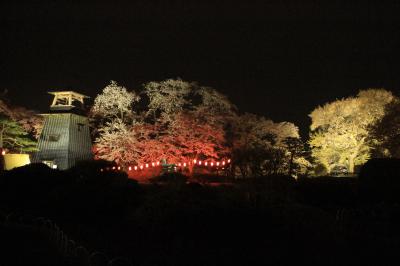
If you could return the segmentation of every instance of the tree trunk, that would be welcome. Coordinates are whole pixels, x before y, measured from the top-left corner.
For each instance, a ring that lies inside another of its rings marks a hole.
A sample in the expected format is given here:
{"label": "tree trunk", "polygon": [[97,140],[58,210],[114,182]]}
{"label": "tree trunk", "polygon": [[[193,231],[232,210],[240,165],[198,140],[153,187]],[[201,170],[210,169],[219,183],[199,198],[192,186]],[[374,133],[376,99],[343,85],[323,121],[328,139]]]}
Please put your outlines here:
{"label": "tree trunk", "polygon": [[189,175],[192,179],[194,173],[194,169],[195,165],[194,160],[198,161],[197,160],[197,154],[196,157],[190,159],[187,165],[189,173]]}
{"label": "tree trunk", "polygon": [[291,176],[292,176],[293,166],[294,154],[295,153],[291,152],[291,156],[289,164],[289,171],[288,175]]}
{"label": "tree trunk", "polygon": [[0,149],[3,149],[3,136],[4,128],[4,124],[2,124],[2,127],[0,133]]}
{"label": "tree trunk", "polygon": [[239,168],[243,178],[246,178],[247,176],[247,172],[245,170],[243,165],[242,165],[240,166],[239,167]]}
{"label": "tree trunk", "polygon": [[194,163],[193,162],[189,162],[188,164],[189,176],[192,177],[193,177],[194,167]]}
{"label": "tree trunk", "polygon": [[233,163],[228,166],[229,168],[228,172],[231,178],[235,179],[235,173],[236,165],[234,165]]}
{"label": "tree trunk", "polygon": [[354,172],[354,166],[355,168],[354,163],[354,157],[352,156],[350,156],[349,159],[348,167],[349,173],[353,174]]}

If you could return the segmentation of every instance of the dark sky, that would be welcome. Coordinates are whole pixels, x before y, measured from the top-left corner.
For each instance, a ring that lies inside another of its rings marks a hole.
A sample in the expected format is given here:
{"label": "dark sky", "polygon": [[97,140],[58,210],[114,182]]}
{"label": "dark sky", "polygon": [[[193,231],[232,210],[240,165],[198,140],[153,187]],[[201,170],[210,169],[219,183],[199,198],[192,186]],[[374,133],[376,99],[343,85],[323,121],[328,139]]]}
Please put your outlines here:
{"label": "dark sky", "polygon": [[325,102],[355,94],[360,89],[372,87],[385,87],[399,95],[400,81],[399,65],[400,59],[400,4],[383,1],[292,1],[253,1],[233,4],[238,1],[145,0],[127,2],[120,4],[111,1],[82,4],[77,1],[12,1],[0,5],[0,89],[8,89],[12,103],[43,111],[47,109],[50,99],[46,91],[72,89],[93,97],[112,79],[129,88],[138,88],[143,82],[178,77],[214,87],[226,94],[241,110],[264,115],[276,121],[291,121],[300,126],[304,135],[309,125],[308,113],[316,106]]}

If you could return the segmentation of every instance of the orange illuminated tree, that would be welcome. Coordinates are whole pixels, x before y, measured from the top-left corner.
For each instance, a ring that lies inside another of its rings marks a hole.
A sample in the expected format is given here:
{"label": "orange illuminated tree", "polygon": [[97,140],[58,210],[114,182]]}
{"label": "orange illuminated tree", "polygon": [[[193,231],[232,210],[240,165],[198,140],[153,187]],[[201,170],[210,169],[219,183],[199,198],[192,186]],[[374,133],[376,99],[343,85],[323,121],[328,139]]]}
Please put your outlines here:
{"label": "orange illuminated tree", "polygon": [[[235,116],[235,107],[225,96],[214,89],[200,86],[196,83],[183,81],[179,79],[171,79],[164,81],[146,83],[141,94],[142,101],[139,102],[138,94],[133,91],[129,91],[113,82],[104,89],[102,94],[96,97],[91,117],[94,121],[96,135],[95,148],[98,158],[115,161],[122,165],[143,164],[155,162],[165,159],[172,163],[185,161],[190,162],[198,158],[212,158],[216,159],[225,157],[229,155],[229,148],[226,144],[225,133],[226,126]],[[192,164],[188,172],[193,173]],[[117,98],[115,94],[122,96]]]}
{"label": "orange illuminated tree", "polygon": [[[207,158],[219,159],[228,156],[230,152],[229,148],[226,144],[225,133],[225,127],[235,115],[236,108],[225,96],[214,89],[200,86],[196,83],[190,83],[185,81],[179,80],[168,80],[160,82],[152,82],[145,84],[145,94],[149,100],[147,112],[145,112],[143,120],[148,122],[146,137],[142,140],[140,145],[148,146],[148,149],[143,149],[145,154],[144,158],[148,157],[160,159],[160,157],[167,159],[171,162],[190,162]],[[193,174],[193,164],[189,164],[189,174]]]}

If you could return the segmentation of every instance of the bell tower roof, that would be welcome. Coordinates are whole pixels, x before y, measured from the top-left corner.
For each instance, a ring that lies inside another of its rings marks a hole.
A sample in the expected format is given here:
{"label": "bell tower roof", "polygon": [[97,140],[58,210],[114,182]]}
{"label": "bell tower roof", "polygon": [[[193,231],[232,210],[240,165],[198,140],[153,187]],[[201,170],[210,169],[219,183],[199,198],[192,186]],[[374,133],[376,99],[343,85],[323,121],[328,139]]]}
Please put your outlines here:
{"label": "bell tower roof", "polygon": [[50,107],[51,112],[52,111],[69,111],[75,109],[83,109],[84,105],[84,99],[89,98],[89,97],[79,93],[72,91],[53,91],[48,93],[55,96]]}

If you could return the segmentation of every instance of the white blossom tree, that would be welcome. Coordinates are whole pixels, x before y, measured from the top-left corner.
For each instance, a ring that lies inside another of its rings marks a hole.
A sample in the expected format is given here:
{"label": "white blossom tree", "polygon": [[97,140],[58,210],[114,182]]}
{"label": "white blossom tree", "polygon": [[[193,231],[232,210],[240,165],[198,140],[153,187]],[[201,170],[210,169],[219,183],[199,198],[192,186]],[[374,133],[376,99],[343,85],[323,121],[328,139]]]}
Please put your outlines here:
{"label": "white blossom tree", "polygon": [[95,145],[95,153],[98,158],[107,160],[114,161],[120,164],[127,164],[136,161],[139,154],[135,151],[136,141],[135,136],[132,131],[132,127],[137,123],[134,116],[133,105],[139,101],[139,96],[133,91],[129,91],[124,87],[118,85],[116,81],[111,81],[95,99],[94,104],[90,113],[91,121],[94,125]]}
{"label": "white blossom tree", "polygon": [[164,81],[158,82],[153,81],[149,82],[144,85],[144,91],[148,98],[149,98],[149,102],[147,111],[147,115],[154,119],[153,123],[154,122],[173,123],[176,114],[182,111],[184,107],[191,104],[190,98],[190,94],[193,90],[193,87],[198,86],[194,83],[190,83],[179,79],[175,80],[173,79],[169,79]]}
{"label": "white blossom tree", "polygon": [[138,150],[138,142],[130,127],[127,126],[123,121],[118,118],[106,123],[99,130],[99,137],[95,141],[95,153],[98,158],[110,161],[114,161],[121,165],[129,165],[130,163],[138,161],[140,158],[140,154]]}
{"label": "white blossom tree", "polygon": [[91,116],[97,116],[107,119],[105,120],[119,119],[125,122],[129,119],[132,119],[133,111],[132,107],[135,102],[139,101],[139,96],[133,91],[129,91],[124,87],[118,85],[116,81],[111,81],[95,99],[94,104],[91,110]]}
{"label": "white blossom tree", "polygon": [[202,119],[207,121],[207,123],[215,124],[219,124],[219,125],[228,123],[235,119],[237,111],[237,107],[227,98],[227,96],[210,87],[196,87],[193,94],[199,98],[199,103],[192,108],[195,112],[198,119]]}

